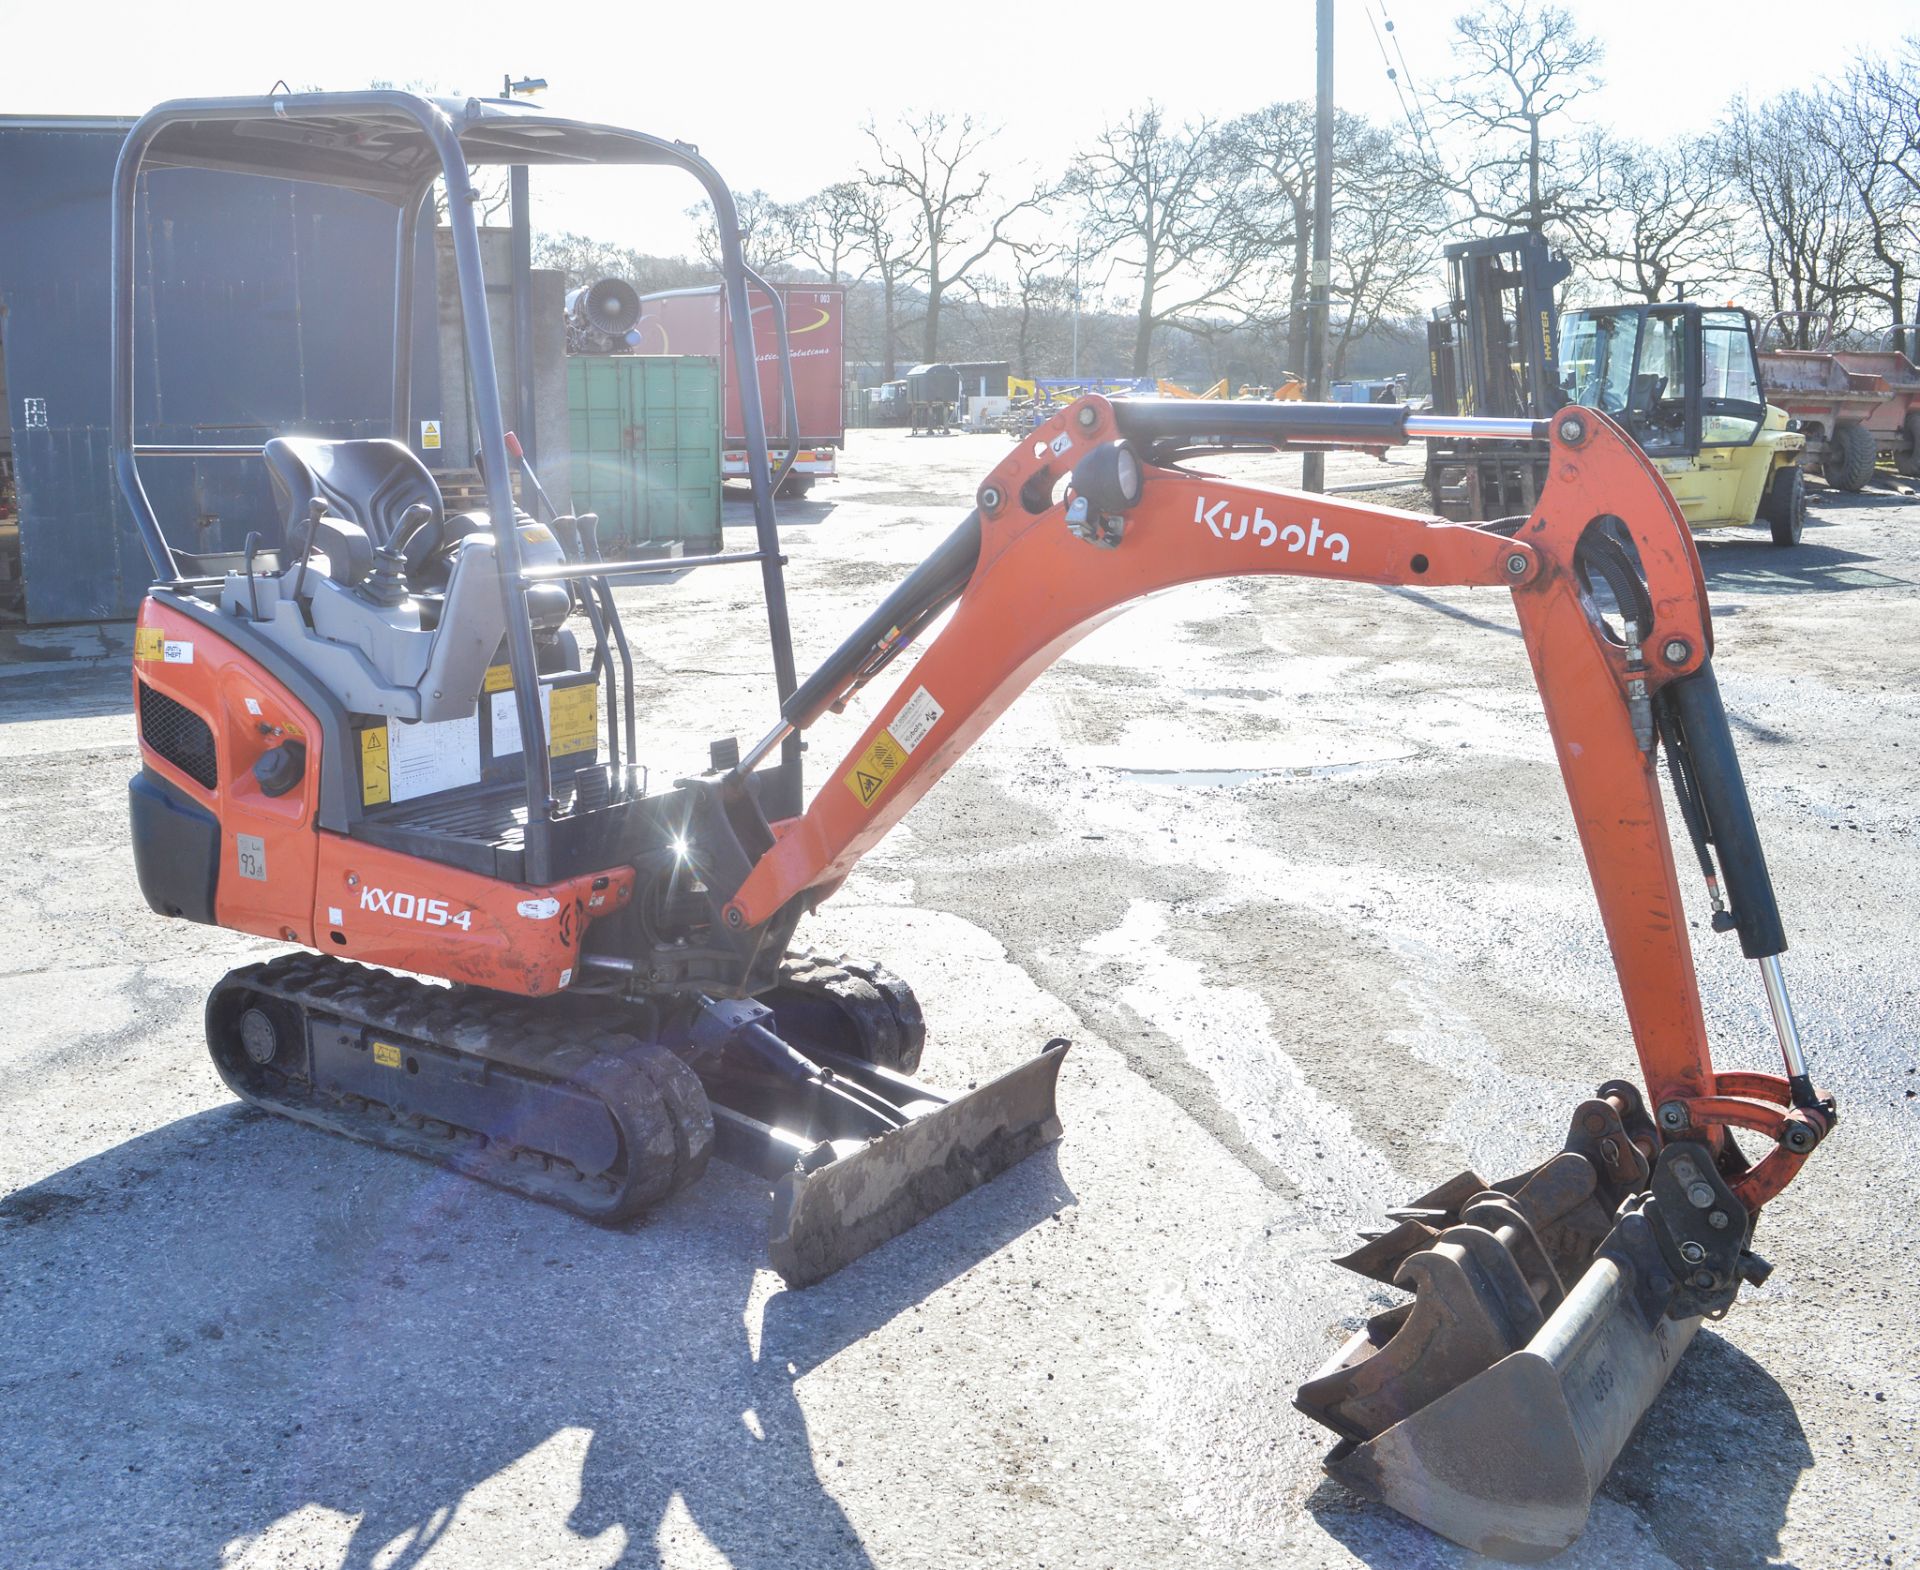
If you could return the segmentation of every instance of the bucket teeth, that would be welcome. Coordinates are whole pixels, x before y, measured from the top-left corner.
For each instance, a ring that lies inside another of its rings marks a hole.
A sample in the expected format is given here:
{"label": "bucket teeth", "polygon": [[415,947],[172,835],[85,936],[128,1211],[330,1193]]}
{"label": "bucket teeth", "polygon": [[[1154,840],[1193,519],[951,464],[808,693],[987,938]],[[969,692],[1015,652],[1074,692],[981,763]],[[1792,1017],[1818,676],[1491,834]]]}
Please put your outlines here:
{"label": "bucket teeth", "polygon": [[1333,1261],[1337,1265],[1370,1279],[1392,1284],[1409,1256],[1432,1245],[1439,1235],[1435,1227],[1413,1220],[1403,1220],[1389,1230],[1366,1239],[1359,1247]]}
{"label": "bucket teeth", "polygon": [[[1296,1406],[1346,1438],[1370,1439],[1525,1344],[1544,1320],[1522,1268],[1504,1243],[1480,1226],[1458,1225],[1406,1259],[1393,1283],[1416,1293],[1400,1324],[1374,1323],[1355,1335],[1332,1361],[1296,1393]],[[1384,1343],[1377,1339],[1382,1329],[1389,1331]]]}
{"label": "bucket teeth", "polygon": [[1364,1276],[1412,1291],[1412,1300],[1371,1317],[1296,1395],[1295,1405],[1342,1437],[1325,1463],[1332,1476],[1476,1552],[1528,1563],[1564,1550],[1583,1530],[1593,1494],[1695,1331],[1698,1318],[1667,1318],[1671,1280],[1654,1236],[1644,1153],[1630,1141],[1614,1104],[1600,1099],[1580,1105],[1565,1150],[1533,1170],[1492,1186],[1467,1171],[1388,1215],[1394,1223],[1336,1262]]}
{"label": "bucket teeth", "polygon": [[1457,1217],[1459,1210],[1474,1197],[1491,1186],[1475,1172],[1467,1168],[1412,1202],[1406,1208],[1408,1212],[1436,1212],[1447,1217]]}

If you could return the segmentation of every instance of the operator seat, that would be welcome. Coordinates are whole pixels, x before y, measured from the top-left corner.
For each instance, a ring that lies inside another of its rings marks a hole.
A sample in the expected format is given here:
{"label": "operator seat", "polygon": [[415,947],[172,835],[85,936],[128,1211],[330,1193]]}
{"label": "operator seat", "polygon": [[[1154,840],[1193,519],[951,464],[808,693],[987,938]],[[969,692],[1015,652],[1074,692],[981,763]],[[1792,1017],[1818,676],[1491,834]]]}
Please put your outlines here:
{"label": "operator seat", "polygon": [[266,442],[262,451],[286,522],[286,537],[291,545],[303,540],[311,498],[323,497],[335,519],[357,525],[371,548],[386,544],[393,537],[407,508],[420,502],[430,505],[437,520],[444,515],[443,497],[431,473],[409,447],[393,439],[336,439],[305,437],[275,437]]}
{"label": "operator seat", "polygon": [[[221,603],[301,661],[351,712],[433,721],[466,718],[474,709],[485,671],[498,659],[506,626],[495,555],[497,534],[484,512],[445,517],[443,499],[431,474],[405,444],[394,440],[279,437],[264,443],[263,453],[285,521],[289,548],[280,569],[263,579],[248,571],[228,571]],[[564,628],[573,600],[565,582],[527,584],[525,601],[542,670],[577,667],[578,646]],[[368,584],[376,548],[394,544],[407,509],[424,502],[433,512],[405,541],[410,591],[394,600]],[[565,552],[551,529],[521,515],[514,521],[524,565],[548,568],[565,563]],[[311,527],[323,564],[310,576],[293,568],[306,541],[312,499],[318,496],[328,511]],[[435,576],[438,587],[429,591],[419,580]]]}

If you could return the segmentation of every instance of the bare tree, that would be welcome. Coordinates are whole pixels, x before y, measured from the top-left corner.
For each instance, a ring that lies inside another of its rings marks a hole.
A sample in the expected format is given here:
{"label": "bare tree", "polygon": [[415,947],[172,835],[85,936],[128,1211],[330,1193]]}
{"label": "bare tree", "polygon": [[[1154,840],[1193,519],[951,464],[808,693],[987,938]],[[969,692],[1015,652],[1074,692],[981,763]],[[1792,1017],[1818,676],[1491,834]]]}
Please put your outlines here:
{"label": "bare tree", "polygon": [[996,180],[986,166],[986,152],[997,133],[966,115],[955,118],[937,110],[903,118],[897,132],[885,137],[871,120],[866,129],[874,150],[876,167],[865,176],[868,183],[897,193],[910,215],[919,244],[908,269],[923,291],[922,352],[927,363],[938,359],[942,308],[947,296],[1007,241],[1006,227],[1018,215],[1042,204],[1050,192],[1036,184],[1011,203],[992,195]]}
{"label": "bare tree", "polygon": [[1747,216],[1740,230],[1738,268],[1766,291],[1772,310],[1785,316],[1794,347],[1811,347],[1824,332],[1850,329],[1863,295],[1871,293],[1862,262],[1871,255],[1860,206],[1824,122],[1830,111],[1823,97],[1793,90],[1758,106],[1737,99],[1723,115],[1716,145],[1721,165],[1741,200]]}
{"label": "bare tree", "polygon": [[1138,279],[1132,375],[1150,374],[1155,334],[1166,326],[1204,334],[1243,312],[1243,287],[1257,274],[1265,252],[1261,227],[1248,219],[1245,181],[1218,128],[1210,120],[1172,127],[1151,104],[1101,131],[1068,180],[1067,189],[1081,207],[1086,233],[1121,273]]}
{"label": "bare tree", "polygon": [[[1333,370],[1341,371],[1348,346],[1384,318],[1416,309],[1419,284],[1432,281],[1437,235],[1447,221],[1442,195],[1413,147],[1358,115],[1336,110],[1334,130],[1334,195],[1331,286],[1337,310],[1345,308],[1335,335]],[[1267,261],[1263,272],[1284,271],[1267,286],[1277,296],[1284,281],[1285,368],[1296,372],[1304,366],[1309,268],[1312,249],[1316,149],[1313,106],[1298,101],[1276,103],[1232,121],[1224,130],[1225,155],[1246,173],[1241,220],[1256,227]],[[1280,321],[1279,310],[1260,313]]]}
{"label": "bare tree", "polygon": [[1920,259],[1920,34],[1906,39],[1899,55],[1864,56],[1853,63],[1840,90],[1829,99],[1831,112],[1821,120],[1820,133],[1834,162],[1842,172],[1860,208],[1868,245],[1877,267],[1867,290],[1886,306],[1900,346],[1912,353],[1910,310],[1916,303],[1908,289],[1914,263]]}
{"label": "bare tree", "polygon": [[1063,350],[1075,284],[1070,269],[1071,251],[1056,243],[1038,241],[1009,247],[1007,275],[991,281],[980,291],[992,307],[985,325],[995,354],[1008,360],[1015,376],[1034,377],[1036,364],[1064,360]]}
{"label": "bare tree", "polygon": [[1494,0],[1456,19],[1454,52],[1461,68],[1432,100],[1433,115],[1461,163],[1457,171],[1446,169],[1429,150],[1429,175],[1465,203],[1471,220],[1542,233],[1551,225],[1563,225],[1592,209],[1592,143],[1571,133],[1567,120],[1576,101],[1600,85],[1597,69],[1604,51],[1598,40],[1579,31],[1569,11],[1555,5],[1535,6],[1528,0]]}
{"label": "bare tree", "polygon": [[1391,132],[1356,117],[1336,126],[1336,197],[1332,217],[1330,292],[1334,303],[1329,374],[1341,375],[1354,344],[1373,333],[1387,320],[1414,314],[1436,275],[1439,236],[1447,221],[1442,195],[1408,155],[1409,151]]}
{"label": "bare tree", "polygon": [[[780,215],[794,257],[824,274],[828,282],[856,282],[865,277],[873,264],[866,248],[864,204],[868,195],[857,180],[838,181],[797,202],[783,205]],[[864,255],[868,258],[866,267],[856,266]]]}
{"label": "bare tree", "polygon": [[914,263],[922,248],[921,227],[916,212],[904,210],[896,189],[865,176],[851,185],[849,213],[853,245],[867,260],[866,273],[880,292],[882,317],[877,358],[883,363],[885,380],[893,380],[897,367],[900,302]]}
{"label": "bare tree", "polygon": [[[1313,105],[1299,101],[1282,101],[1236,119],[1225,130],[1225,156],[1244,168],[1257,189],[1248,209],[1259,214],[1266,231],[1265,244],[1270,258],[1286,260],[1285,369],[1297,372],[1304,366],[1315,181],[1315,118]],[[1350,138],[1352,115],[1335,111],[1336,163],[1344,129]],[[1341,189],[1336,172],[1336,193]]]}
{"label": "bare tree", "polygon": [[648,256],[636,250],[571,232],[539,233],[534,235],[533,262],[536,267],[563,272],[570,290],[611,276],[631,282],[642,294],[700,284],[710,275],[707,267],[689,258]]}
{"label": "bare tree", "polygon": [[1728,232],[1737,215],[1725,168],[1709,141],[1693,137],[1662,145],[1597,139],[1592,154],[1597,173],[1598,207],[1578,217],[1579,251],[1589,275],[1619,293],[1650,302],[1679,298],[1728,276],[1729,264]]}
{"label": "bare tree", "polygon": [[[733,192],[740,246],[747,266],[768,277],[792,259],[796,248],[787,223],[788,209],[772,199],[763,189]],[[713,209],[703,202],[688,207],[685,215],[696,222],[697,248],[702,259],[713,272],[721,271],[721,252]]]}

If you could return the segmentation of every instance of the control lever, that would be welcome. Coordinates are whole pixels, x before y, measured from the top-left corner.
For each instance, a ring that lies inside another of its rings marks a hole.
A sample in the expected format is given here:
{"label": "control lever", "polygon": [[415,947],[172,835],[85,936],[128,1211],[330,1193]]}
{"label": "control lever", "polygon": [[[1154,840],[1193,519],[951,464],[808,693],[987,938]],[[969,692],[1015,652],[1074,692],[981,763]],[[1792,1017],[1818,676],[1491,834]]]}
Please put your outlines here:
{"label": "control lever", "polygon": [[294,598],[297,605],[301,598],[309,563],[314,547],[318,525],[327,512],[327,503],[324,497],[314,496],[309,500],[306,538],[294,587]]}
{"label": "control lever", "polygon": [[360,595],[376,605],[389,608],[405,603],[410,591],[406,580],[407,566],[406,548],[414,536],[434,520],[434,510],[429,503],[420,502],[408,506],[389,541],[374,550],[374,569],[358,588]]}

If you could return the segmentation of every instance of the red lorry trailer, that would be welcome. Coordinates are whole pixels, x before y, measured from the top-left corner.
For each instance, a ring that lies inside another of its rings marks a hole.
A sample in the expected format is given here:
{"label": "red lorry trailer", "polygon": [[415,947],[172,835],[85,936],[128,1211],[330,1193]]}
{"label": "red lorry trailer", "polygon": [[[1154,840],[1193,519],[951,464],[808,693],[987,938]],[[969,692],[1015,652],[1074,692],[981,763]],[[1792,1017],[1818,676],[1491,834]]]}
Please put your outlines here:
{"label": "red lorry trailer", "polygon": [[[773,312],[756,290],[753,314],[755,350],[768,426],[769,449],[776,466],[792,440],[799,450],[781,496],[805,495],[816,479],[835,476],[838,449],[844,446],[844,284],[793,284],[776,286],[786,310],[799,430],[786,432],[780,419],[783,406]],[[689,354],[718,356],[722,382],[723,478],[747,479],[745,433],[728,316],[719,285],[662,292],[643,297],[640,323],[629,341],[640,354]]]}

